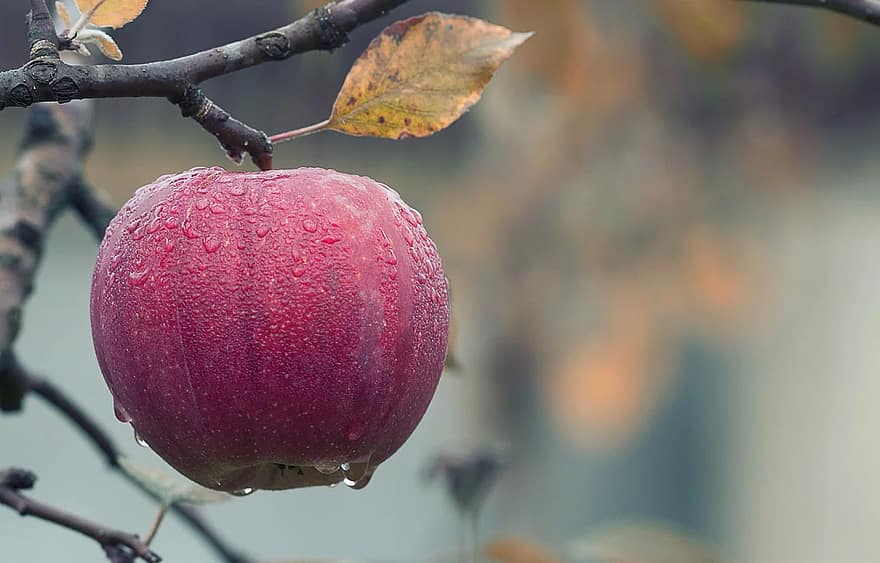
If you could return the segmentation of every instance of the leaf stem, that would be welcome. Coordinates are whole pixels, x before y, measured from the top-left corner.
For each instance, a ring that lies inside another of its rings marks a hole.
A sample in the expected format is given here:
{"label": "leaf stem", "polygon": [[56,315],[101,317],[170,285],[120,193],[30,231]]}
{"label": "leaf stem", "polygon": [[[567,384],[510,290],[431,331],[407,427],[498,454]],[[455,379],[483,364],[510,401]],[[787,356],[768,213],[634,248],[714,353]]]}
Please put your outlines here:
{"label": "leaf stem", "polygon": [[97,4],[86,13],[81,14],[81,16],[70,29],[68,33],[69,38],[73,39],[77,36],[78,32],[82,30],[89,23],[96,12],[107,0],[100,0]]}
{"label": "leaf stem", "polygon": [[329,119],[318,123],[298,129],[274,135],[269,138],[272,143],[279,143],[284,142],[316,133],[327,129],[331,123]]}
{"label": "leaf stem", "polygon": [[143,541],[145,545],[149,546],[155,537],[164,518],[168,511],[169,505],[163,503]]}

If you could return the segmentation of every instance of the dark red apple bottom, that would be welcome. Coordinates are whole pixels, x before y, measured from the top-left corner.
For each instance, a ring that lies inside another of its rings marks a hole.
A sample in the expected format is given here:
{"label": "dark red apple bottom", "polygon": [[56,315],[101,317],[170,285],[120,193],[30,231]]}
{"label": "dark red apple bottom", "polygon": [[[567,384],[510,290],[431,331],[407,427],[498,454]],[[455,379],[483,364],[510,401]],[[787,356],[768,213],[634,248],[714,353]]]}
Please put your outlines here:
{"label": "dark red apple bottom", "polygon": [[425,412],[439,380],[447,348],[449,314],[447,284],[435,246],[426,233],[419,214],[408,207],[393,190],[371,179],[315,168],[251,173],[230,172],[219,168],[201,168],[160,179],[138,190],[109,226],[98,254],[91,295],[91,323],[98,362],[113,396],[118,418],[129,423],[150,447],[177,470],[202,486],[242,494],[258,489],[284,489],[344,482],[357,488],[365,485],[376,466],[395,452],[411,434]]}

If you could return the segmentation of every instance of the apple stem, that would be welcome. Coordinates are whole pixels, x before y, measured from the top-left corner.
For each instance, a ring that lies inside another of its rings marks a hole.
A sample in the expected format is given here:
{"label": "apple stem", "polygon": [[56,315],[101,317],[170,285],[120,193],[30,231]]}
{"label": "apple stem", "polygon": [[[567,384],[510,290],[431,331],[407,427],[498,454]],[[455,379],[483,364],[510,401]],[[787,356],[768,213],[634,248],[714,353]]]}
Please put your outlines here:
{"label": "apple stem", "polygon": [[279,143],[302,137],[325,130],[330,126],[330,119],[318,123],[298,129],[274,135],[269,138],[272,143]]}
{"label": "apple stem", "polygon": [[169,505],[164,503],[161,507],[143,541],[145,545],[149,546],[157,534],[159,528],[168,510]]}

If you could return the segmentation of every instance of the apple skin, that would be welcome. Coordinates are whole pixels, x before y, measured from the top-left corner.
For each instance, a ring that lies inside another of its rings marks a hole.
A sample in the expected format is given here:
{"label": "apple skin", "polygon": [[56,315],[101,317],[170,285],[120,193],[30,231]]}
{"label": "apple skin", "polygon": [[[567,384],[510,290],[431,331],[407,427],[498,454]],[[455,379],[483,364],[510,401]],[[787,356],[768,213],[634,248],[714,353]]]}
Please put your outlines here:
{"label": "apple skin", "polygon": [[283,489],[345,482],[356,489],[366,484],[375,467],[401,447],[423,416],[436,389],[446,353],[449,321],[448,286],[435,246],[426,233],[419,214],[407,206],[395,191],[369,178],[314,168],[247,173],[214,168],[199,168],[165,177],[139,189],[108,227],[97,257],[91,296],[92,333],[99,365],[114,399],[117,417],[133,426],[154,451],[185,476],[208,488],[244,494],[256,489]]}

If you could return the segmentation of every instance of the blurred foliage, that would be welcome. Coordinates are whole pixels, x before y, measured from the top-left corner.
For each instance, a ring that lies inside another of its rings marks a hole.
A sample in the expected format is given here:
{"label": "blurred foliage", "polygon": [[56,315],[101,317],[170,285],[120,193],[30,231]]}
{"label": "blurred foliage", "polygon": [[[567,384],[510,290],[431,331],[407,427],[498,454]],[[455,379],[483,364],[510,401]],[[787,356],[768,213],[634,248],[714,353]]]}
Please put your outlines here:
{"label": "blurred foliage", "polygon": [[631,523],[608,527],[597,531],[574,543],[570,550],[573,561],[587,563],[721,563],[722,559],[708,547],[678,531],[650,523]]}
{"label": "blurred foliage", "polygon": [[[709,350],[718,368],[727,353],[752,328],[765,300],[761,234],[788,206],[811,206],[816,176],[833,174],[870,154],[880,119],[876,97],[880,82],[880,31],[823,11],[718,0],[495,0],[487,3],[424,1],[396,11],[396,20],[431,9],[482,16],[516,31],[537,31],[488,88],[484,104],[440,136],[399,146],[335,136],[313,138],[277,148],[278,165],[291,166],[313,160],[386,179],[423,210],[454,287],[457,358],[464,377],[485,382],[480,413],[500,439],[529,454],[516,456],[506,509],[510,515],[532,511],[536,488],[555,486],[535,451],[545,451],[544,423],[571,449],[610,459],[643,446],[662,413],[680,393],[686,354],[696,344]],[[210,140],[164,105],[121,101],[102,104],[102,136],[90,168],[93,179],[120,199],[159,173],[221,158]],[[321,119],[355,57],[387,21],[355,34],[351,45],[334,56],[310,55],[282,65],[269,65],[211,83],[209,94],[235,114],[274,133]],[[203,2],[154,2],[144,16],[116,35],[130,62],[174,56],[261,31],[324,3],[316,0],[260,1],[232,0],[205,10]],[[717,561],[705,546],[664,528],[636,526],[601,530],[576,545],[582,560],[658,562]],[[485,556],[504,562],[561,560],[556,552],[517,538],[493,541]],[[583,506],[584,520],[603,520],[618,507]],[[0,3],[0,22],[21,18],[20,5]],[[2,67],[20,65],[22,53],[0,51]],[[9,44],[23,44],[23,31],[10,25]],[[587,526],[569,521],[546,525],[567,529]],[[18,118],[0,113],[4,132]],[[9,163],[14,136],[3,136]],[[177,40],[156,41],[156,28]]]}

